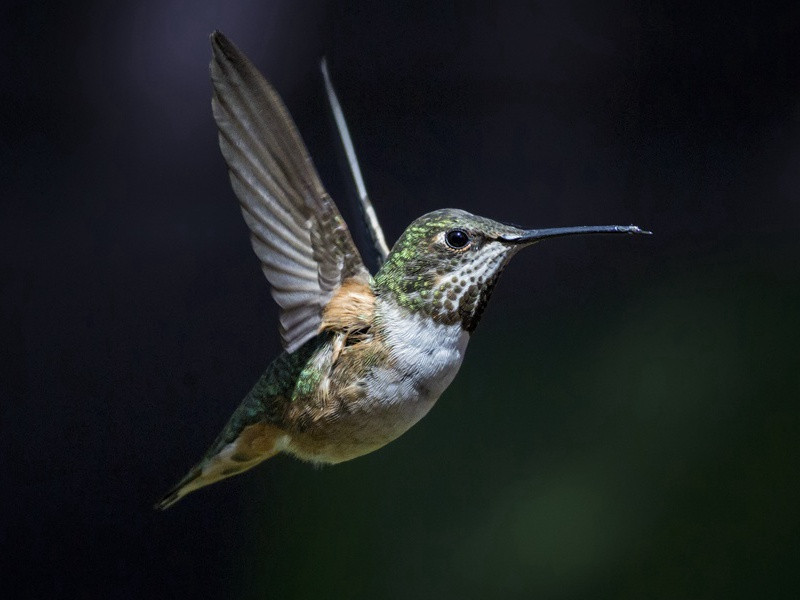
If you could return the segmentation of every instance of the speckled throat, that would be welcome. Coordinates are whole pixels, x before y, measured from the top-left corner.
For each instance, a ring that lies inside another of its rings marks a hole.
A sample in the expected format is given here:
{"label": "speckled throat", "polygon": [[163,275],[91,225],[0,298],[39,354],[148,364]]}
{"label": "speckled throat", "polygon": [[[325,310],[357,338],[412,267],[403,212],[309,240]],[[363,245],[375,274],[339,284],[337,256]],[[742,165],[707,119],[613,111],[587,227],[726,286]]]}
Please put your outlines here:
{"label": "speckled throat", "polygon": [[[460,323],[464,330],[471,332],[476,328],[503,268],[520,247],[504,242],[501,237],[519,235],[522,230],[455,209],[444,209],[420,217],[407,228],[392,250],[386,262],[373,279],[373,288],[377,296],[390,294],[397,304],[413,312],[428,316],[438,323],[447,324]],[[454,248],[448,245],[445,235],[452,230],[462,230],[468,235],[469,245],[463,248]]]}

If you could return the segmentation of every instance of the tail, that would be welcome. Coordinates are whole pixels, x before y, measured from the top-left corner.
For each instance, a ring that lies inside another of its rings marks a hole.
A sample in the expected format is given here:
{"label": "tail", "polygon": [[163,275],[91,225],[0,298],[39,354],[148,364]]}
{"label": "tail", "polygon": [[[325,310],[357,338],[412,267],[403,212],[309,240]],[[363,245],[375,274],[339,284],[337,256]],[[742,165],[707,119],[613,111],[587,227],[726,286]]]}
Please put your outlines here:
{"label": "tail", "polygon": [[201,463],[196,466],[181,480],[172,488],[154,505],[154,509],[161,510],[165,510],[177,502],[186,495],[191,492],[207,484],[201,483],[196,483],[198,479],[202,476],[202,470]]}
{"label": "tail", "polygon": [[[231,476],[244,472],[276,454],[287,447],[290,438],[285,432],[273,425],[263,422],[259,422],[242,428],[237,436],[230,442],[222,442],[215,444],[202,460],[164,496],[153,507],[158,510],[165,510],[191,492]],[[220,440],[228,439],[224,430]]]}

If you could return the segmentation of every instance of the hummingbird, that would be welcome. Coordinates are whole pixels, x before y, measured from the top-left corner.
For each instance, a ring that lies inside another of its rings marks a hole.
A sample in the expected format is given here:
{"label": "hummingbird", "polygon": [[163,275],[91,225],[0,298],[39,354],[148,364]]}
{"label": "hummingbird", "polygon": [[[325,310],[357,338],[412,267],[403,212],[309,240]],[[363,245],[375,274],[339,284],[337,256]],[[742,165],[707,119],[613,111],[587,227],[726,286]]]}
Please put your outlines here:
{"label": "hummingbird", "polygon": [[322,68],[328,97],[358,192],[362,212],[380,267],[373,275],[365,266],[343,218],[323,186],[290,115],[276,92],[244,54],[219,31],[211,35],[212,110],[219,132],[219,144],[257,256],[278,306],[283,350],[253,386],[201,460],[154,507],[165,510],[190,492],[251,468],[280,452],[316,464],[336,464],[370,453],[396,439],[425,416],[452,381],[462,363],[470,336],[477,326],[500,275],[512,257],[522,249],[552,237],[591,234],[649,234],[636,226],[589,226],[525,230],[457,209],[440,209],[413,220],[390,251],[363,183],[349,132],[323,60]]}

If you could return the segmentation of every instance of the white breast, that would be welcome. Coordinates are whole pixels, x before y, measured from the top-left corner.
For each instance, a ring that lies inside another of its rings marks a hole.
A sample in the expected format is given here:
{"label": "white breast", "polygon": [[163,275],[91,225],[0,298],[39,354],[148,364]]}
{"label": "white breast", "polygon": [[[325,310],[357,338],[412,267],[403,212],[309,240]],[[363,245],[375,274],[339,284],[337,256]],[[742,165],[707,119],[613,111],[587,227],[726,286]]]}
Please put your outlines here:
{"label": "white breast", "polygon": [[447,325],[435,323],[430,317],[412,314],[392,302],[380,302],[376,303],[376,315],[386,345],[392,356],[391,365],[374,368],[368,385],[374,392],[373,398],[379,397],[381,401],[397,409],[399,420],[397,424],[404,431],[423,417],[454,378],[462,362],[469,337],[459,324]]}

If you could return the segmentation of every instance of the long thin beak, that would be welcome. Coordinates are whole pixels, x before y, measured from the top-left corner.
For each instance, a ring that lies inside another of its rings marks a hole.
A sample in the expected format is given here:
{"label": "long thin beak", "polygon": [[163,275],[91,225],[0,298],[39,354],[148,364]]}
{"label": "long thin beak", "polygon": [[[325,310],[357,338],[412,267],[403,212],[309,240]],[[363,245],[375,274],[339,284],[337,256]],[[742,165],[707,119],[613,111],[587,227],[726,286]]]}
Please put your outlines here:
{"label": "long thin beak", "polygon": [[592,234],[641,234],[650,235],[652,232],[640,229],[639,227],[633,225],[625,226],[612,225],[610,226],[584,226],[527,230],[516,236],[500,236],[499,239],[512,244],[517,244],[528,245],[542,240],[546,238],[575,235]]}

